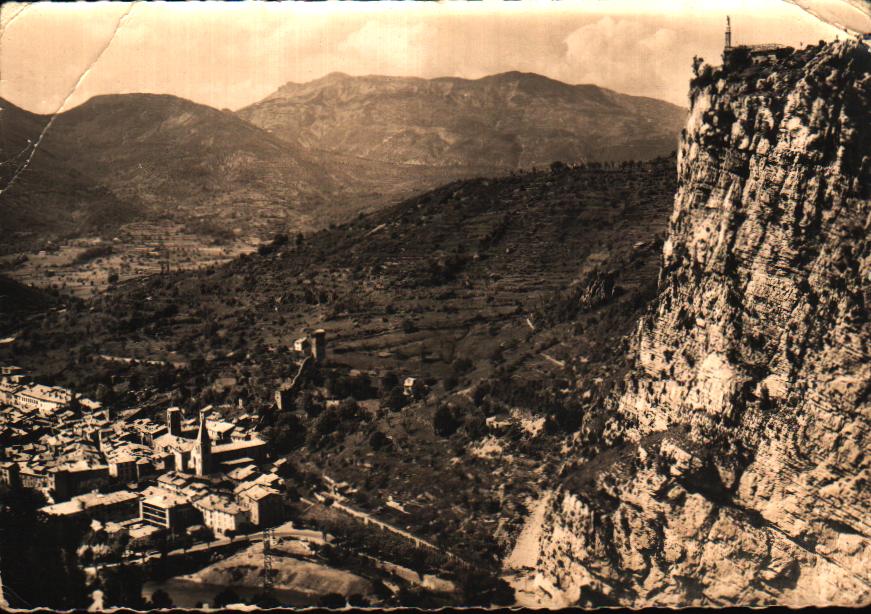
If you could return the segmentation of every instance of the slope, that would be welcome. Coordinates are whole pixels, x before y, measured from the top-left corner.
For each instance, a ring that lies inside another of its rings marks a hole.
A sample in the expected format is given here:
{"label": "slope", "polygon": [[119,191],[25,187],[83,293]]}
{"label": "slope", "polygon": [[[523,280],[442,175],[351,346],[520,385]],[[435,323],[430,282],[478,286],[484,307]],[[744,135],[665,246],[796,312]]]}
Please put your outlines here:
{"label": "slope", "polygon": [[[318,440],[318,419],[305,416],[294,437],[312,437],[312,445],[291,453],[295,463],[366,488],[358,506],[381,515],[388,497],[407,502],[431,495],[436,503],[395,521],[495,569],[522,515],[524,498],[552,471],[565,438],[580,430],[597,430],[598,404],[624,376],[624,342],[654,291],[659,261],[657,235],[664,232],[675,187],[674,159],[662,159],[642,165],[555,169],[500,178],[460,181],[332,229],[263,247],[259,252],[213,270],[161,276],[125,283],[87,305],[71,304],[66,312],[49,314],[23,334],[9,358],[48,379],[73,386],[85,393],[110,371],[122,380],[152,381],[187,407],[243,401],[245,411],[270,415],[275,389],[296,371],[288,346],[307,329],[323,326],[328,332],[330,362],[321,372],[322,382],[337,398],[352,369],[368,373],[374,382],[387,375],[414,376],[430,383],[432,396],[397,412],[372,412],[367,422]],[[517,411],[545,428],[523,436],[519,425],[502,434],[482,427],[486,416]],[[98,353],[190,364],[189,368],[166,372],[143,365],[135,367],[100,362]],[[448,401],[457,407],[459,422],[470,425],[442,435],[433,431],[434,414]],[[369,443],[377,430],[394,444],[375,451]],[[226,376],[238,382],[229,389],[215,393],[211,384]],[[502,459],[486,457],[487,442],[505,447]]]}
{"label": "slope", "polygon": [[[41,145],[38,153],[27,163],[40,133],[48,118],[34,115],[0,98],[0,184],[4,188],[0,198],[0,233],[5,238],[0,249],[1,253],[41,244],[45,241],[88,233],[110,232],[126,222],[134,219],[142,213],[138,203],[118,198],[107,189],[83,175],[61,158],[54,147]],[[5,189],[16,175],[16,179],[11,188]]]}
{"label": "slope", "polygon": [[217,225],[249,232],[288,225],[305,228],[311,226],[318,209],[337,189],[328,172],[309,160],[293,143],[276,139],[232,114],[168,95],[129,94],[125,95],[98,96],[58,117],[44,141],[64,162],[95,181],[110,188],[118,197],[142,202],[155,213],[208,220]]}

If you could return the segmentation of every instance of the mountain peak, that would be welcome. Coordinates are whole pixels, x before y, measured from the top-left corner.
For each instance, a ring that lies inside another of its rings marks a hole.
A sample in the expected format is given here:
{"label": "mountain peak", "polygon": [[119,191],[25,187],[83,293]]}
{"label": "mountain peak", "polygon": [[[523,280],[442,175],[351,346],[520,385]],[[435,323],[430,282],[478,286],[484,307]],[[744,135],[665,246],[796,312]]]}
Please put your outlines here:
{"label": "mountain peak", "polygon": [[344,80],[352,78],[349,74],[339,71],[333,71],[324,76],[314,81],[321,81],[319,82]]}
{"label": "mountain peak", "polygon": [[569,85],[561,81],[533,72],[526,72],[514,70],[487,76],[480,79],[482,81],[488,80],[497,81],[519,81],[542,82],[547,82],[558,83],[564,85]]}

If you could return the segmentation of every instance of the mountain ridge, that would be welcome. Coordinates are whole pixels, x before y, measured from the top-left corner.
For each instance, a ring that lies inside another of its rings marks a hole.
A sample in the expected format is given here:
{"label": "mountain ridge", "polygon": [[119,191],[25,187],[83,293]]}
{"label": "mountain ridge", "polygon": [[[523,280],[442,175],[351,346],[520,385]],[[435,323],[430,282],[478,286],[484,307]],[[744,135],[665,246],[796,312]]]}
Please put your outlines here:
{"label": "mountain ridge", "polygon": [[[85,183],[110,193],[116,202],[136,213],[123,218],[128,221],[170,216],[185,222],[201,221],[230,230],[237,226],[243,234],[263,233],[272,225],[309,229],[317,224],[310,216],[334,197],[343,202],[333,176],[310,158],[296,144],[275,138],[233,114],[169,94],[104,94],[55,116],[32,159],[27,174],[43,173],[42,185],[51,184],[50,175],[65,167],[73,170]],[[27,139],[35,141],[50,117],[17,111],[9,103],[2,117],[4,134],[11,136],[4,144],[4,151],[18,151]],[[4,196],[10,209],[39,211],[39,203],[21,204],[28,197],[21,188]],[[55,215],[63,219],[63,205],[46,202],[49,218]],[[244,204],[250,210],[241,217],[239,207]],[[16,220],[6,220],[15,230]]]}
{"label": "mountain ridge", "polygon": [[494,167],[514,170],[559,161],[570,162],[650,158],[671,153],[686,110],[656,99],[629,96],[589,84],[571,85],[534,73],[513,71],[474,79],[442,77],[432,79],[375,75],[353,76],[335,72],[308,83],[286,83],[264,99],[237,111],[243,118],[276,134],[296,137],[307,147],[390,162],[422,165],[461,166],[486,161]]}
{"label": "mountain ridge", "polygon": [[[472,80],[448,77],[433,80],[383,76],[353,77],[337,72],[304,84],[288,83],[262,102],[237,112],[221,110],[169,94],[137,93],[99,95],[54,116],[26,175],[30,175],[30,196],[17,188],[4,196],[16,214],[2,223],[22,240],[6,249],[37,239],[110,232],[125,222],[168,217],[202,231],[260,239],[282,231],[310,231],[389,204],[456,179],[505,174],[525,168],[591,159],[650,158],[673,151],[680,122],[668,120],[686,112],[665,102],[622,95],[590,85],[573,86],[533,73],[508,72]],[[0,118],[4,134],[4,158],[25,148],[28,137],[34,142],[50,116],[30,113],[7,102],[8,110]],[[76,174],[76,184],[61,191],[100,194],[90,214],[87,197],[79,201],[81,223],[72,225],[62,199],[34,196],[50,190],[53,169],[62,174]]]}

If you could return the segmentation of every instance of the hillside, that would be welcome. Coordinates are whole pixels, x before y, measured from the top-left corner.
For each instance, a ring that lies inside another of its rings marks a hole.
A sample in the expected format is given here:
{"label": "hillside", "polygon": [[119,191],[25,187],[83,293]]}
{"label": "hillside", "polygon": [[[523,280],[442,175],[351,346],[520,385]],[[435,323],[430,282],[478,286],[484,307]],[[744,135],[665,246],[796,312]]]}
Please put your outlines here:
{"label": "hillside", "polygon": [[[148,384],[172,395],[185,407],[243,401],[246,411],[269,415],[275,389],[296,371],[288,346],[308,328],[327,329],[330,363],[311,383],[314,396],[323,385],[339,400],[352,393],[362,400],[375,395],[365,416],[340,414],[343,426],[334,432],[316,416],[303,416],[291,439],[310,442],[290,454],[298,466],[364,487],[357,505],[380,514],[400,514],[382,506],[390,497],[414,507],[416,513],[395,520],[496,570],[523,516],[525,501],[551,475],[567,437],[601,430],[600,403],[623,378],[625,342],[656,288],[661,236],[665,230],[675,188],[674,158],[635,166],[560,168],[499,178],[459,181],[332,229],[277,243],[222,267],[194,273],[163,275],[127,282],[84,305],[73,302],[65,313],[52,313],[28,328],[3,358],[34,370],[44,380],[72,385],[86,394],[105,378]],[[377,409],[393,403],[378,382],[389,375],[417,377],[430,384],[431,396],[396,412]],[[187,369],[172,370],[101,362],[98,354],[188,363]],[[458,429],[434,432],[434,414],[450,401]],[[483,427],[485,418],[505,413],[514,423],[506,432]],[[353,369],[369,373],[370,384],[344,384]],[[392,443],[376,450],[370,442],[378,431]],[[118,385],[118,402],[126,402],[126,385]],[[228,378],[236,382],[228,388],[217,382]]]}
{"label": "hillside", "polygon": [[372,160],[423,167],[514,169],[546,166],[556,160],[569,161],[647,159],[673,151],[677,136],[685,120],[685,109],[658,100],[624,95],[592,85],[570,85],[535,74],[511,72],[473,80],[454,78],[427,79],[377,76],[353,77],[338,72],[305,84],[288,83],[262,101],[240,110],[238,115],[280,137],[296,139],[308,149]]}
{"label": "hillside", "polygon": [[319,223],[313,218],[338,189],[328,172],[313,162],[291,141],[280,140],[241,120],[233,114],[171,96],[143,94],[129,94],[97,97],[60,115],[43,143],[66,163],[101,185],[106,185],[117,197],[142,202],[153,214],[167,214],[183,218],[204,219],[219,227],[247,232],[283,226],[309,228]]}
{"label": "hillside", "polygon": [[[457,179],[503,174],[513,170],[562,161],[646,159],[671,152],[685,111],[661,101],[622,95],[592,86],[570,86],[535,75],[508,73],[474,81],[455,79],[422,80],[334,75],[303,85],[288,84],[265,100],[234,114],[168,95],[132,94],[98,96],[57,116],[17,183],[0,197],[6,209],[2,228],[14,238],[2,248],[6,252],[35,247],[53,239],[113,233],[126,222],[170,220],[182,223],[193,234],[260,239],[280,231],[311,231],[395,203],[414,194]],[[3,100],[0,121],[4,185],[28,157],[50,117],[31,114]]]}
{"label": "hillside", "polygon": [[[44,240],[87,233],[110,232],[141,215],[142,210],[137,202],[120,199],[109,190],[78,171],[61,156],[62,149],[42,144],[30,164],[26,163],[40,132],[49,118],[29,113],[4,100],[0,99],[0,175],[0,185],[3,189],[0,199],[0,232],[4,239],[0,248],[0,254],[31,246],[43,244]],[[10,189],[5,188],[17,173],[17,179]]]}
{"label": "hillside", "polygon": [[867,486],[871,379],[869,304],[868,220],[871,213],[871,52],[861,43],[849,41],[807,48],[775,61],[703,70],[693,82],[691,114],[679,152],[679,187],[663,253],[663,273],[655,310],[641,322],[633,346],[636,358],[623,393],[615,396],[608,451],[598,456],[579,451],[563,470],[564,479],[537,520],[538,546],[530,550],[530,565],[550,594],[539,598],[560,603],[615,603],[635,607],[650,605],[867,605],[871,600],[871,579],[868,565],[871,503]]}
{"label": "hillside", "polygon": [[43,312],[51,307],[57,302],[57,298],[46,292],[35,289],[19,283],[4,275],[0,275],[0,333],[11,332],[21,324],[20,318]]}

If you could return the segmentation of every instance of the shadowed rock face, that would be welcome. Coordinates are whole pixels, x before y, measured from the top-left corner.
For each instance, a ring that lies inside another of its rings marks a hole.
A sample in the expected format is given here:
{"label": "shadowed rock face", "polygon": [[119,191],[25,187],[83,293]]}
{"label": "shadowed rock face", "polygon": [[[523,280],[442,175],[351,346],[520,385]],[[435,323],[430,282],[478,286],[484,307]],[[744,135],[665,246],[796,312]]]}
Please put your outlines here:
{"label": "shadowed rock face", "polygon": [[606,433],[614,448],[590,462],[566,468],[566,478],[545,515],[538,566],[542,581],[571,602],[594,603],[612,599],[625,604],[864,604],[871,601],[871,499],[868,487],[868,433],[871,416],[871,323],[871,247],[868,240],[871,211],[871,54],[861,43],[843,42],[796,52],[777,62],[743,68],[717,69],[693,82],[691,114],[679,150],[679,187],[663,255],[659,295],[652,312],[639,323],[636,365]]}

